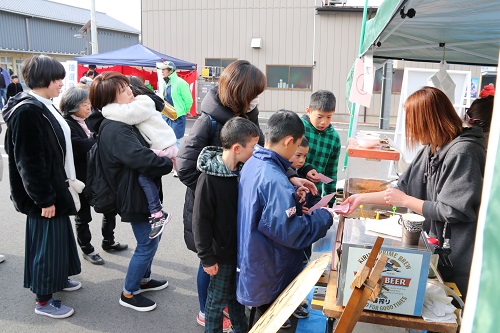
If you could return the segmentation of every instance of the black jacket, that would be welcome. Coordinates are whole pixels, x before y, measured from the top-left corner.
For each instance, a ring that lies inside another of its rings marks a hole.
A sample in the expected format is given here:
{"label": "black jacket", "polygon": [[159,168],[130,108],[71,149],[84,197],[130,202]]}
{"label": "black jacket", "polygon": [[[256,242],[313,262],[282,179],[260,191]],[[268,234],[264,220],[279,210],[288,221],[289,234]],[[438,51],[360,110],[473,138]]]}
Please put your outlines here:
{"label": "black jacket", "polygon": [[7,101],[10,97],[14,97],[17,93],[22,92],[23,92],[23,88],[21,84],[19,83],[15,83],[11,82],[7,87],[6,95],[7,99]]}
{"label": "black jacket", "polygon": [[159,157],[153,152],[136,127],[121,122],[104,119],[99,119],[99,114],[94,113],[92,117],[94,128],[99,134],[99,155],[104,170],[104,174],[110,186],[115,192],[117,196],[117,212],[124,222],[139,222],[148,221],[149,213],[146,197],[138,181],[139,172],[153,178],[161,191],[161,176],[170,173],[174,164],[168,157]]}
{"label": "black jacket", "polygon": [[[235,116],[232,110],[222,105],[218,97],[218,87],[213,87],[208,93],[203,100],[201,106],[202,115],[196,121],[190,131],[190,135],[184,138],[184,142],[181,146],[177,158],[178,177],[187,187],[185,197],[183,216],[184,228],[184,239],[188,248],[196,253],[192,232],[192,215],[196,185],[200,173],[196,168],[197,159],[202,149],[207,146],[221,146],[220,137],[220,130],[227,121]],[[259,112],[257,107],[247,114],[247,118],[259,126],[258,119]],[[208,115],[212,116],[217,123],[217,129],[212,137],[212,121]],[[261,133],[259,144],[264,145],[264,135]]]}
{"label": "black jacket", "polygon": [[[76,175],[77,179],[85,183],[86,183],[87,167],[87,154],[96,141],[93,137],[88,138],[85,132],[79,123],[68,114],[65,118],[71,130],[71,137],[73,152]],[[86,120],[87,126],[89,126],[87,122]]]}
{"label": "black jacket", "polygon": [[[26,93],[21,93],[9,100],[2,112],[3,117],[7,124],[7,130],[5,138],[5,147],[9,161],[9,174],[12,200],[16,209],[20,212],[29,216],[41,217],[41,209],[55,205],[56,211],[56,217],[75,215],[76,211],[68,186],[64,163],[66,151],[66,145],[63,131],[59,123],[45,105],[32,96]],[[15,106],[23,101],[29,101],[29,104],[24,104],[13,110]]]}
{"label": "black jacket", "polygon": [[238,177],[221,161],[222,147],[207,147],[202,152],[198,161],[198,169],[203,171],[198,179],[195,194],[192,225],[196,249],[203,266],[209,267],[219,263],[236,265],[237,245],[237,235],[236,231],[237,221],[238,193]]}

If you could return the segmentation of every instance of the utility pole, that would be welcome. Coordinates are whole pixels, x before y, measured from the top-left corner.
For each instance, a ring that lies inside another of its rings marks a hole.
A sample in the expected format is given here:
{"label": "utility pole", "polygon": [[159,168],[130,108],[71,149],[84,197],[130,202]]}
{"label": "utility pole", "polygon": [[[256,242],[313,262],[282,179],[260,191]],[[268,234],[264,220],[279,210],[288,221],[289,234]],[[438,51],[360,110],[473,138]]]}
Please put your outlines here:
{"label": "utility pole", "polygon": [[91,38],[92,54],[96,54],[99,53],[98,48],[97,27],[96,17],[95,4],[95,0],[90,0],[91,2]]}

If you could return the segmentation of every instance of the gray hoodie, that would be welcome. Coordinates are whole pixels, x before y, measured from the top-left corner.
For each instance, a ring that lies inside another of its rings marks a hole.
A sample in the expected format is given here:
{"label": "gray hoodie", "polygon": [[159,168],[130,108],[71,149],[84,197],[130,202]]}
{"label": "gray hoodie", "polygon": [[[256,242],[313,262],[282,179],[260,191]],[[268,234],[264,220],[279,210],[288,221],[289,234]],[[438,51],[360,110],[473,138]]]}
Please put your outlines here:
{"label": "gray hoodie", "polygon": [[429,146],[424,147],[417,155],[408,169],[401,177],[398,183],[399,188],[407,194],[424,200],[423,215],[426,219],[427,230],[432,237],[438,238],[442,246],[444,222],[448,222],[451,227],[451,247],[452,251],[450,258],[455,267],[453,280],[464,296],[466,295],[475,238],[477,218],[480,206],[486,153],[486,145],[481,128],[464,128],[462,134],[433,154],[431,154]]}

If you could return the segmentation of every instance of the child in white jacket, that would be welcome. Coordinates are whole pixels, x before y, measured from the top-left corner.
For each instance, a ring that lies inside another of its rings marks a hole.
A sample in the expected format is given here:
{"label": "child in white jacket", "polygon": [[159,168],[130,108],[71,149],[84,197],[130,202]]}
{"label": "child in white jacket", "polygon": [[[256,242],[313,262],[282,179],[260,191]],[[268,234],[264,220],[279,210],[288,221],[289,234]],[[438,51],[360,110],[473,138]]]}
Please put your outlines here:
{"label": "child in white jacket", "polygon": [[[155,103],[153,99],[155,95],[151,94],[151,97],[147,95],[137,95],[132,103],[126,104],[111,103],[102,108],[102,115],[106,118],[111,120],[118,121],[137,127],[153,152],[159,156],[167,157],[173,160],[175,169],[176,164],[175,159],[178,151],[175,134],[171,127],[162,119],[161,114],[155,107]],[[159,197],[159,190],[151,178],[143,174],[139,174],[139,182],[146,196],[151,215],[149,219],[152,229],[148,238],[152,239],[158,236],[162,233],[165,226],[171,219],[171,214],[162,210],[162,206]]]}

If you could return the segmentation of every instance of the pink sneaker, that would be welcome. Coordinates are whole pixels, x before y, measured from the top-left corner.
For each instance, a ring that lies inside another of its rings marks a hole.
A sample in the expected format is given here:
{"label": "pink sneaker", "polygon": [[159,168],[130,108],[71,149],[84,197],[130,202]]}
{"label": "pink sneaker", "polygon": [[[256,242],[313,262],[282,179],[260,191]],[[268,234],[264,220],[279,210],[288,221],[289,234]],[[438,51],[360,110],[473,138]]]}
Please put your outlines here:
{"label": "pink sneaker", "polygon": [[223,313],[225,317],[229,319],[230,318],[229,315],[228,308],[227,306],[223,309]]}
{"label": "pink sneaker", "polygon": [[[231,323],[229,319],[225,317],[223,317],[223,332],[226,333],[227,333],[232,331],[232,328]],[[200,317],[200,314],[198,313],[196,320],[198,324],[204,327],[205,327],[205,319]]]}

